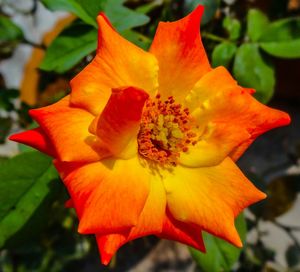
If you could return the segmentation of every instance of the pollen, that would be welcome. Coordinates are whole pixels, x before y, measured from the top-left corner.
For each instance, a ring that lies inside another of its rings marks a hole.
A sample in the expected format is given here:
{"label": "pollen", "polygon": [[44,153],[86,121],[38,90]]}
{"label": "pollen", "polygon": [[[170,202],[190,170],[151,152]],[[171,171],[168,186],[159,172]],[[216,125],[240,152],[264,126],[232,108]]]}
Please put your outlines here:
{"label": "pollen", "polygon": [[163,165],[171,165],[175,166],[178,162],[181,152],[187,152],[190,145],[195,145],[197,142],[197,134],[192,130],[193,124],[188,108],[184,108],[181,104],[176,104],[173,96],[168,97],[165,101],[161,101],[161,97],[158,93],[154,99],[148,99],[145,104],[142,116],[139,134],[138,135],[138,150],[140,155],[145,158]]}

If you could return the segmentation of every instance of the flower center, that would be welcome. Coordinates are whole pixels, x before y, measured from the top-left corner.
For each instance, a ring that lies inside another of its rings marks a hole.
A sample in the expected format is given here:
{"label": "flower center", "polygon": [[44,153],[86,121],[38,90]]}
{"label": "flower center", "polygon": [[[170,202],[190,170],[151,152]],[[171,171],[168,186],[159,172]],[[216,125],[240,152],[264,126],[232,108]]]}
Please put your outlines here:
{"label": "flower center", "polygon": [[188,152],[188,145],[195,145],[197,142],[196,138],[197,134],[192,131],[192,122],[188,108],[183,108],[181,104],[176,104],[174,99],[171,95],[167,100],[162,101],[159,94],[153,99],[148,99],[145,104],[138,136],[138,148],[140,155],[148,159],[159,163],[163,165],[176,165],[181,152]]}

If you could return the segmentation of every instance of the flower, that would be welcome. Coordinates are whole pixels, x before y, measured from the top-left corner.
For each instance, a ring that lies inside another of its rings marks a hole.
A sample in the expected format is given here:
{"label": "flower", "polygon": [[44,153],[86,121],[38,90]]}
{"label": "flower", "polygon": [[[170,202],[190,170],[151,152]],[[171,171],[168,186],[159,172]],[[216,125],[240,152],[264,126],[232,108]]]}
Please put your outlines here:
{"label": "flower", "polygon": [[70,205],[74,207],[79,219],[78,231],[83,234],[95,234],[103,263],[107,264],[118,248],[129,241],[142,236],[153,234],[159,237],[179,241],[205,252],[201,232],[206,231],[239,247],[242,243],[234,225],[234,218],[247,206],[265,198],[265,194],[254,187],[234,163],[259,135],[272,128],[288,124],[291,118],[285,113],[265,106],[252,98],[253,90],[240,87],[224,67],[211,68],[200,38],[199,28],[203,7],[199,6],[191,14],[180,20],[170,23],[160,23],[149,52],[145,52],[123,38],[113,29],[105,15],[101,14],[97,17],[99,28],[99,39],[97,53],[92,62],[71,81],[72,93],[53,105],[29,111],[31,116],[39,124],[38,128],[14,135],[9,139],[32,146],[54,158],[54,163],[71,197]]}

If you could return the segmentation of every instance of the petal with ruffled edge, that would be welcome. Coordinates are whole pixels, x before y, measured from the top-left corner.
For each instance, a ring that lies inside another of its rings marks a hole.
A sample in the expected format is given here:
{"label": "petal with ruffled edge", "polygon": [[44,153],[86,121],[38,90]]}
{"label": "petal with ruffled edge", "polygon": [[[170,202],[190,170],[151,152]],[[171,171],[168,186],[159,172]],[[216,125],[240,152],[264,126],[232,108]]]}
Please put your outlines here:
{"label": "petal with ruffled edge", "polygon": [[115,156],[123,159],[127,159],[137,155],[137,137],[140,127],[140,121],[145,101],[148,99],[149,95],[142,90],[132,87],[121,88],[113,89],[111,96],[97,121],[96,130],[95,132],[99,138],[99,142],[98,146],[101,146]]}
{"label": "petal with ruffled edge", "polygon": [[243,246],[234,225],[234,218],[247,206],[265,198],[265,194],[256,189],[242,173],[230,158],[226,158],[220,165],[212,167],[200,168],[186,168],[179,165],[174,168],[172,172],[166,172],[163,180],[167,194],[167,204],[174,218],[188,224],[195,224],[205,231],[224,239],[238,247]]}
{"label": "petal with ruffled edge", "polygon": [[130,160],[119,160],[107,159],[97,162],[84,165],[55,161],[55,165],[63,180],[67,188],[80,221],[79,226],[79,232],[84,234],[99,233],[109,233],[121,231],[137,224],[138,220],[143,209],[150,190],[150,174],[140,163],[136,157]]}
{"label": "petal with ruffled edge", "polygon": [[86,109],[95,115],[99,114],[106,104],[111,93],[111,89],[123,86],[133,86],[147,91],[150,95],[154,93],[158,85],[158,66],[157,61],[153,55],[144,51],[133,44],[126,40],[115,31],[110,24],[104,14],[100,14],[97,18],[99,29],[98,47],[96,56],[92,62],[71,81],[71,103],[79,107]]}
{"label": "petal with ruffled edge", "polygon": [[180,102],[192,88],[199,79],[211,69],[207,58],[205,50],[201,41],[200,32],[200,23],[204,8],[203,6],[198,6],[192,13],[180,20],[173,22],[160,22],[157,29],[153,42],[149,51],[154,54],[158,60],[159,66],[159,92],[163,97],[167,97],[173,95],[176,101]]}
{"label": "petal with ruffled edge", "polygon": [[88,128],[94,117],[93,115],[86,111],[78,108],[70,107],[69,104],[69,95],[58,102],[52,105],[38,109],[30,110],[30,114],[34,120],[38,122],[42,129],[49,139],[55,149],[58,159],[62,161],[81,161],[92,162],[98,160],[107,154],[107,151],[96,150],[92,147],[95,145],[96,137],[88,132]]}
{"label": "petal with ruffled edge", "polygon": [[136,226],[121,233],[110,234],[108,235],[97,234],[96,237],[101,258],[103,264],[108,264],[112,257],[121,246],[130,241],[139,238],[143,236],[154,234],[158,234],[162,232],[164,218],[165,214],[166,204],[166,196],[164,188],[162,182],[159,180],[151,180],[151,189],[143,210],[140,216]]}
{"label": "petal with ruffled edge", "polygon": [[[121,233],[115,234],[103,235],[98,234],[96,237],[101,258],[101,262],[106,265],[110,262],[111,259],[120,247],[126,243],[134,239],[147,235],[153,234],[161,238],[180,242],[193,247],[204,252],[205,252],[205,248],[200,228],[196,226],[187,224],[176,220],[167,210],[165,215],[165,206],[164,204],[163,217],[161,217],[162,213],[154,214],[149,214],[150,218],[146,217],[149,215],[146,213],[141,213],[141,220],[144,221],[142,229],[140,224],[138,223],[136,227],[133,227],[131,231],[125,231]],[[160,220],[158,221],[155,215],[158,215]],[[154,222],[160,223],[156,226]],[[161,212],[161,209],[158,210]]]}
{"label": "petal with ruffled edge", "polygon": [[166,215],[164,219],[163,228],[162,232],[158,235],[157,236],[161,238],[172,240],[174,240],[193,247],[203,252],[205,252],[205,247],[204,242],[202,236],[201,229],[195,225],[189,224],[184,223],[177,220],[173,217],[171,213],[167,210],[167,211]]}
{"label": "petal with ruffled edge", "polygon": [[23,144],[28,145],[50,156],[55,157],[56,157],[55,150],[47,136],[40,127],[30,130],[26,131],[16,134],[9,136],[9,140],[15,141]]}
{"label": "petal with ruffled edge", "polygon": [[218,67],[205,75],[200,79],[186,98],[185,102],[191,111],[191,115],[194,117],[202,131],[198,143],[181,156],[180,161],[183,165],[191,167],[211,166],[219,164],[229,154],[235,161],[253,141],[257,137],[261,134],[273,128],[289,124],[290,120],[288,114],[268,107],[262,104],[253,98],[250,91],[239,86],[224,67]]}

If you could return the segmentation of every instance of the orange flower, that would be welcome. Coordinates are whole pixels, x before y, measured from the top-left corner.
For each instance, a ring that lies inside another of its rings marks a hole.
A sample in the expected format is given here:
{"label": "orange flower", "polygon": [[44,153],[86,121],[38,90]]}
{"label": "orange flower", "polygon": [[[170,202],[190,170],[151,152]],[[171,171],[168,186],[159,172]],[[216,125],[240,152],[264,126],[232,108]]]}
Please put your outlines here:
{"label": "orange flower", "polygon": [[199,6],[194,12],[179,21],[168,23],[160,23],[149,52],[144,51],[121,37],[112,27],[103,14],[98,15],[99,39],[97,54],[93,61],[71,81],[72,93],[53,105],[29,111],[41,127],[11,136],[12,140],[29,145],[55,158],[54,163],[70,194],[71,200],[79,218],[79,232],[83,234],[95,234],[103,263],[107,264],[118,248],[127,242],[142,236],[153,234],[163,238],[179,241],[205,252],[201,232],[206,231],[241,248],[242,244],[234,225],[234,218],[247,206],[265,198],[265,194],[255,188],[234,163],[254,140],[259,135],[272,128],[288,124],[291,120],[286,113],[275,110],[261,104],[252,97],[253,91],[239,86],[224,67],[211,68],[200,38],[199,28],[203,7]]}

